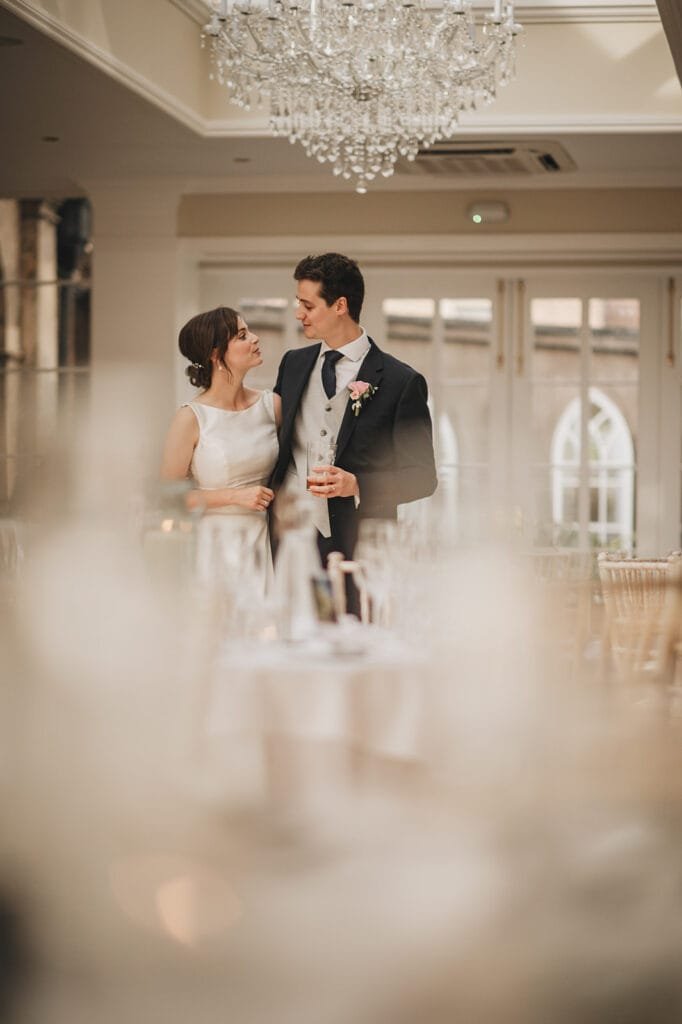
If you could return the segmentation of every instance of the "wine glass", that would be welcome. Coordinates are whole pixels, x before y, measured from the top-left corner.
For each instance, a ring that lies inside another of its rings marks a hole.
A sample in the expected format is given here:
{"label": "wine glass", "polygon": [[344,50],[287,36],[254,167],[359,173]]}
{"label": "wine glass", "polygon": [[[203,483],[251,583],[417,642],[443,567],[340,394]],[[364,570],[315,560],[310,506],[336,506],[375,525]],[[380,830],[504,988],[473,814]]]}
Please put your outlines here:
{"label": "wine glass", "polygon": [[397,525],[393,520],[377,519],[365,519],[360,522],[358,540],[355,550],[355,558],[362,566],[372,606],[372,621],[383,626],[388,626],[390,619],[390,599],[394,576],[394,560],[396,551]]}

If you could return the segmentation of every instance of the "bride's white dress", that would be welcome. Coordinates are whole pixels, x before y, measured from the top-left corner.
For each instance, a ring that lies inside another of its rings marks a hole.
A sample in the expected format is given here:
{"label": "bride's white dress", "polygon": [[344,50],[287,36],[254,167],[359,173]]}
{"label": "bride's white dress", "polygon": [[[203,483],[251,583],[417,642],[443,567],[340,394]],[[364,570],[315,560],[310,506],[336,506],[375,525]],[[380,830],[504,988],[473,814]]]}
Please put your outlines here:
{"label": "bride's white dress", "polygon": [[[192,459],[191,472],[199,489],[208,490],[266,485],[278,455],[277,431],[272,391],[263,391],[255,403],[245,410],[229,411],[195,402],[187,403],[196,416],[199,427],[199,440]],[[224,571],[239,574],[245,586],[255,587],[262,595],[268,590],[272,581],[272,559],[268,534],[267,513],[230,505],[206,512],[199,524],[197,543],[197,566],[199,578],[204,582],[215,581]]]}

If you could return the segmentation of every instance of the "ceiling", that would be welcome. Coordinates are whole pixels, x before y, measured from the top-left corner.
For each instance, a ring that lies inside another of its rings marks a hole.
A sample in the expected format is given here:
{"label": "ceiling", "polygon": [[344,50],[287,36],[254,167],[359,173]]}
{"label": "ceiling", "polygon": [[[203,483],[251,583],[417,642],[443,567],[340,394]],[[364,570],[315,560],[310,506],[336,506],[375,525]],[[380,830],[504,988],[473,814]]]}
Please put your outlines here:
{"label": "ceiling", "polygon": [[[323,167],[306,158],[301,149],[281,140],[232,132],[226,137],[202,136],[164,110],[0,5],[0,37],[21,40],[22,45],[0,45],[0,89],[5,100],[0,111],[0,134],[3,156],[0,162],[0,196],[64,196],[84,194],[91,182],[101,179],[170,177],[181,180],[186,191],[327,191],[350,188]],[[540,133],[510,122],[507,134],[499,124],[489,136],[480,128],[462,132],[457,141],[470,139],[479,145],[489,139],[541,137],[562,144],[576,168],[561,175],[526,175],[504,180],[505,187],[659,187],[682,186],[682,117],[657,129],[656,124],[628,123],[626,118],[612,124],[560,126],[549,134],[545,125]],[[465,187],[473,183],[461,177],[449,178],[399,174],[376,185],[378,189],[422,190]]]}

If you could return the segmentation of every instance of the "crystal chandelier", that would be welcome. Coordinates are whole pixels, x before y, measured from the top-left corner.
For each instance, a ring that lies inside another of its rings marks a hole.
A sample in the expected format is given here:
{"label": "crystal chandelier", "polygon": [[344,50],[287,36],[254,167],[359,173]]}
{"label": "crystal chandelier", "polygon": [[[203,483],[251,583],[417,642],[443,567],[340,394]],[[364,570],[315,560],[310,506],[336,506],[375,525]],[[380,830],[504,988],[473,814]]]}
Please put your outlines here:
{"label": "crystal chandelier", "polygon": [[254,104],[269,104],[270,124],[274,134],[302,144],[307,155],[332,164],[334,173],[354,182],[361,193],[378,174],[390,177],[400,156],[413,161],[419,150],[453,134],[461,112],[494,100],[498,87],[509,83],[515,72],[515,39],[521,28],[514,20],[514,2],[492,1],[479,26],[470,0],[206,0],[213,13],[202,34],[202,44],[208,43],[215,77],[228,88],[232,100],[247,110]]}

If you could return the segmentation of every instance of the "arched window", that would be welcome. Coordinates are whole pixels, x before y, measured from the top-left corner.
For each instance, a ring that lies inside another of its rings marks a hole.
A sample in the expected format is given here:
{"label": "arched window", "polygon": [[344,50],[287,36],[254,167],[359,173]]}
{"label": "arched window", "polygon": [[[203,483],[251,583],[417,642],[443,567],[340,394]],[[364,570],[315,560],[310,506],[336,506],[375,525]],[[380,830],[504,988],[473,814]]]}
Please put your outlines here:
{"label": "arched window", "polygon": [[[587,426],[589,482],[589,533],[594,546],[614,546],[631,549],[633,542],[634,504],[634,448],[630,431],[625,418],[614,402],[598,388],[590,387],[589,392],[590,409]],[[553,436],[551,449],[552,473],[552,510],[555,525],[579,535],[579,500],[581,453],[581,399],[575,398],[566,408],[560,418]]]}

